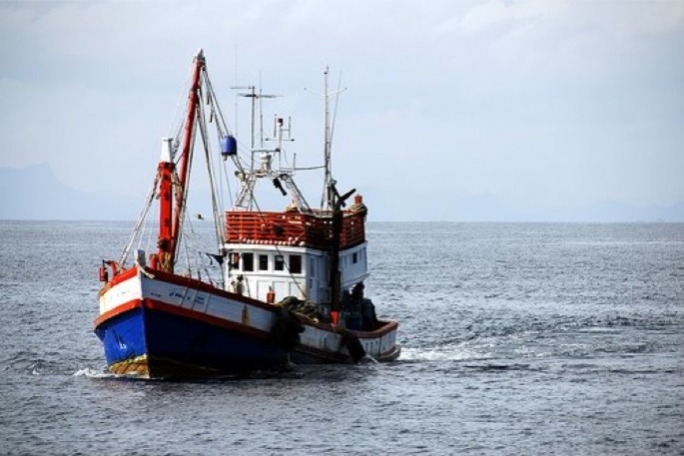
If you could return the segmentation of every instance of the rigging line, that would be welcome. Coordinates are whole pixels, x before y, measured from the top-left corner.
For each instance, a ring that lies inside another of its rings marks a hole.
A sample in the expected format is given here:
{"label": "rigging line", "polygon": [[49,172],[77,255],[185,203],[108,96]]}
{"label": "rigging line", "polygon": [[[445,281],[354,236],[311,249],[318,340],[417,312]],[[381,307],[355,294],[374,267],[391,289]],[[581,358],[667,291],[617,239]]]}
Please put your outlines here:
{"label": "rigging line", "polygon": [[[230,201],[231,207],[233,207],[233,198],[231,185],[229,176],[230,172],[226,169],[227,165],[227,158],[223,158],[223,161],[217,158],[218,164],[214,167],[219,169],[219,174],[218,183],[225,182],[228,192],[228,197]],[[219,198],[219,204],[222,209],[226,208],[224,203],[225,199],[224,194],[224,185],[217,185]],[[231,160],[235,166],[237,172],[244,172],[241,164],[239,161],[239,157],[231,157]]]}
{"label": "rigging line", "polygon": [[[208,87],[207,88],[209,95],[213,101],[211,104],[212,112],[217,120],[217,133],[219,141],[220,142],[224,129],[227,134],[232,134],[234,139],[236,135],[231,133],[224,116],[210,80],[207,72],[205,75],[205,81]],[[244,173],[244,166],[241,162],[239,156],[235,156],[233,160],[238,170]],[[241,147],[237,150],[244,157],[243,160],[250,159],[250,153],[245,153],[244,151],[245,145],[238,143]],[[221,203],[221,208],[222,207],[222,200]]]}
{"label": "rigging line", "polygon": [[190,243],[194,248],[194,230],[191,222],[189,218],[185,212],[184,216],[185,220],[185,224],[190,228],[183,240],[182,246],[183,245],[186,258],[186,264],[188,273],[191,278],[192,276],[192,267],[190,253]]}
{"label": "rigging line", "polygon": [[[232,134],[227,124],[214,90],[207,72],[205,72],[204,75],[205,82],[207,86],[208,94],[212,101],[211,106],[212,112],[217,120],[217,131],[219,142],[224,130],[227,134],[231,134],[235,139],[235,134]],[[243,152],[246,146],[236,140],[236,141],[240,146],[237,151],[243,155],[245,161],[250,158],[250,153]],[[235,163],[239,171],[244,172],[244,166],[240,161],[240,157],[235,157],[236,162]]]}
{"label": "rigging line", "polygon": [[233,194],[230,182],[229,173],[226,169],[227,165],[228,166],[226,162],[223,162],[223,167],[222,165],[223,172],[223,176],[226,182],[226,184],[228,188],[228,193],[230,201],[230,208],[234,207],[234,201]]}
{"label": "rigging line", "polygon": [[[225,181],[228,192],[228,197],[230,201],[230,207],[234,207],[234,196],[232,192],[231,180],[230,177],[231,173],[227,169],[227,159],[219,160],[219,165],[217,165],[220,174],[219,179],[220,183],[222,178]],[[244,169],[240,160],[236,155],[235,157],[231,157],[231,161],[235,167],[235,172],[244,173]],[[221,208],[225,208],[224,201],[225,201],[224,194],[224,186],[219,185],[219,194],[220,198],[219,203]]]}
{"label": "rigging line", "polygon": [[198,109],[198,127],[204,148],[205,156],[210,183],[213,215],[216,239],[219,251],[223,244],[222,225],[220,218],[220,209],[218,206],[216,195],[216,184],[213,169],[210,151],[211,147],[209,142],[205,114],[203,109]]}
{"label": "rigging line", "polygon": [[[187,267],[191,277],[193,268],[197,271],[198,275],[197,278],[201,280],[201,270],[204,269],[207,274],[207,278],[211,279],[202,260],[201,253],[202,253],[199,249],[199,238],[195,230],[190,216],[185,212],[184,218],[188,228],[186,228],[186,235],[184,239],[183,245],[185,249]],[[200,254],[196,255],[190,252],[197,252]]]}
{"label": "rigging line", "polygon": [[138,236],[136,237],[138,238],[137,247],[135,248],[139,249],[141,248],[143,239],[144,239],[146,232],[147,223],[144,223],[141,228],[141,230]]}
{"label": "rigging line", "polygon": [[121,266],[125,265],[127,258],[137,235],[139,234],[141,227],[145,220],[155,194],[159,179],[159,174],[157,174],[149,191],[146,199],[133,231],[133,232],[119,262]]}
{"label": "rigging line", "polygon": [[[197,272],[197,279],[202,280],[201,274],[203,269],[207,272],[207,279],[211,280],[200,255],[187,253],[193,260],[192,262],[194,267]],[[188,222],[191,228],[191,242],[185,245],[187,246],[189,252],[199,252],[200,239],[194,229],[194,225],[190,222]],[[189,220],[191,216],[186,215]]]}
{"label": "rigging line", "polygon": [[[193,69],[194,68],[190,67],[179,95],[175,110],[167,131],[172,131],[173,125],[175,125],[178,118],[178,114],[179,114],[184,96],[188,92],[187,87],[189,86],[189,82],[192,75]],[[177,132],[176,137],[179,136]],[[181,124],[182,127],[182,121]]]}
{"label": "rigging line", "polygon": [[240,166],[244,169],[251,160],[252,149],[238,138],[237,133],[234,137],[236,141],[238,155],[237,159],[241,162]]}
{"label": "rigging line", "polygon": [[[150,229],[148,230],[147,231],[147,240],[145,246],[145,250],[147,251],[151,251],[150,247],[152,242],[152,238],[153,232],[154,230]],[[146,228],[148,223],[151,223],[150,220],[155,218],[153,217],[147,219],[147,221],[144,226]],[[158,206],[155,206],[156,210],[154,210],[154,214],[152,215],[156,215],[158,212]]]}
{"label": "rigging line", "polygon": [[333,112],[332,124],[331,126],[329,142],[330,142],[330,148],[332,148],[332,145],[335,128],[337,111],[339,103],[339,95],[342,91],[341,87],[342,71],[340,71],[337,90],[335,93],[335,104]]}
{"label": "rigging line", "polygon": [[[227,125],[219,104],[215,93],[207,72],[205,75],[205,82],[212,100],[210,104],[212,114],[216,120],[216,132],[218,141],[220,142],[223,134],[223,130],[225,130],[226,134],[230,134],[230,130]],[[230,189],[230,186],[225,167],[216,166],[212,159],[211,164],[215,170],[217,167],[219,171],[219,177],[218,181],[220,182],[225,171],[225,179]],[[219,207],[224,208],[223,188],[222,186],[215,187],[218,191]],[[240,168],[240,164],[238,160],[237,167]]]}
{"label": "rigging line", "polygon": [[[198,274],[197,279],[202,281],[201,273],[203,269],[207,280],[213,285],[213,281],[209,270],[204,260],[203,254],[207,254],[199,249],[199,244],[198,240],[199,238],[196,233],[190,217],[186,214],[186,221],[189,227],[190,232],[184,245],[186,249],[186,254],[189,271],[190,269],[190,264],[193,263]],[[190,250],[197,253],[197,254],[190,255]],[[194,258],[194,262],[191,262],[190,258]]]}
{"label": "rigging line", "polygon": [[150,218],[145,216],[145,220],[142,225],[140,233],[138,235],[138,243],[137,248],[140,249],[142,248],[144,239],[147,233],[147,243],[143,250],[147,252],[149,247],[152,230],[148,230],[148,226]]}
{"label": "rigging line", "polygon": [[[243,168],[246,167],[246,162],[249,162],[251,153],[250,151],[251,149],[235,136],[234,137],[236,141],[237,149],[238,154],[243,157],[235,157],[239,160],[241,160],[240,166]],[[245,161],[245,164],[241,163]]]}
{"label": "rigging line", "polygon": [[[212,107],[217,114],[220,120],[221,126],[225,131],[226,133],[230,134],[232,133],[229,128],[227,124],[219,103],[213,88],[213,86],[207,73],[205,73],[205,81],[210,95],[213,100]],[[220,132],[223,133],[223,131]],[[235,134],[232,135],[235,136]]]}
{"label": "rigging line", "polygon": [[245,166],[246,168],[246,163],[250,161],[251,159],[251,148],[246,145],[240,140],[236,138],[236,142],[238,146],[237,150],[240,155],[242,155],[241,159],[245,162]]}
{"label": "rigging line", "polygon": [[[223,186],[221,184],[224,174],[224,169],[221,165],[221,161],[218,156],[214,157],[213,154],[211,157],[213,169],[217,169],[218,171],[216,190],[216,196],[218,200],[218,204],[222,211],[225,209],[223,192],[224,192]],[[220,137],[219,140],[220,143]],[[213,161],[216,160],[216,162]]]}
{"label": "rigging line", "polygon": [[[238,120],[239,116],[238,109],[238,101],[239,97],[238,92],[234,92],[234,111],[235,137],[238,133]],[[234,82],[233,87],[239,87],[238,80],[238,45],[236,42],[235,47],[235,61]]]}
{"label": "rigging line", "polygon": [[[200,269],[204,271],[206,278],[210,284],[214,285],[214,281],[207,265],[202,254],[207,253],[198,250],[199,261],[198,266],[198,272]],[[218,285],[219,283],[219,288],[223,288],[220,284],[220,280],[217,280]]]}
{"label": "rigging line", "polygon": [[[189,185],[192,174],[192,168],[193,162],[192,158],[196,139],[196,128],[192,128],[190,143],[187,155],[183,160],[187,160],[187,168],[186,181],[184,184],[185,188],[182,188],[182,199],[179,216],[180,224],[178,228],[178,232],[176,236],[176,253],[181,241],[183,230],[182,225],[184,221],[186,211],[187,201],[190,186]],[[192,122],[197,122],[200,115],[199,113],[202,109],[201,105],[197,107],[195,118]],[[180,183],[177,172],[174,171],[174,185],[180,186]],[[199,94],[198,95],[197,103],[201,103],[202,98],[201,91],[201,87],[198,87]],[[181,157],[177,157],[179,164]]]}

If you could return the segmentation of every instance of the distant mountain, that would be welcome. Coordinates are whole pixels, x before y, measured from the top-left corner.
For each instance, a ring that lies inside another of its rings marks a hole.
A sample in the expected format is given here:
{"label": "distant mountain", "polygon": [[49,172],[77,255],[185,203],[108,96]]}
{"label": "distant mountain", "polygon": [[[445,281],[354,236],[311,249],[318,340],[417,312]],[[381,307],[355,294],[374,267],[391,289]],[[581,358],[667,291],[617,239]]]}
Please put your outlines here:
{"label": "distant mountain", "polygon": [[18,168],[0,168],[0,219],[27,220],[134,220],[143,201],[137,201],[133,198],[103,194],[92,194],[69,188],[57,180],[48,164]]}
{"label": "distant mountain", "polygon": [[415,193],[403,188],[393,192],[377,189],[366,191],[366,202],[369,206],[371,219],[375,221],[443,221],[466,222],[590,222],[605,223],[628,222],[684,222],[684,201],[669,205],[636,205],[612,202],[607,202],[581,206],[554,206],[544,207],[515,203],[489,195],[465,195],[431,192],[424,189]]}
{"label": "distant mountain", "polygon": [[568,208],[552,212],[556,220],[563,221],[576,221],[580,222],[584,221],[601,222],[684,222],[684,202],[668,205],[634,205],[622,203],[609,202],[605,202],[582,207]]}
{"label": "distant mountain", "polygon": [[[385,188],[367,188],[364,192],[372,221],[442,221],[465,222],[477,221],[512,222],[684,222],[684,201],[668,206],[651,205],[643,206],[620,203],[602,203],[577,207],[537,207],[507,202],[491,195],[456,195],[423,189],[419,191],[403,188],[390,191]],[[49,165],[37,165],[24,168],[0,168],[0,219],[29,220],[134,220],[138,215],[143,199],[104,194],[92,194],[69,188],[57,180]],[[210,214],[211,210],[199,203],[191,206],[201,213]]]}
{"label": "distant mountain", "polygon": [[586,222],[605,223],[628,222],[684,222],[684,201],[669,206],[651,205],[637,205],[614,202],[604,202],[581,206],[559,206],[543,207],[503,202],[491,196],[480,197],[460,198],[456,204],[458,220],[480,221],[529,222]]}

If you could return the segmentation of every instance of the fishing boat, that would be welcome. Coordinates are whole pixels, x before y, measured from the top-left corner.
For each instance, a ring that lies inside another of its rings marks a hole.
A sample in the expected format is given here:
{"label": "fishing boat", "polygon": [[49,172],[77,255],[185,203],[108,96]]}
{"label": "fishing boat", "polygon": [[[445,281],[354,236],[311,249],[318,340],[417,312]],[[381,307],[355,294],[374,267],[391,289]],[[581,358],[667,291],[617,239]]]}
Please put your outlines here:
{"label": "fishing boat", "polygon": [[[255,138],[255,107],[261,112],[262,99],[273,97],[250,85],[237,95],[251,99],[251,143],[244,146],[228,127],[209,78],[204,54],[201,49],[193,59],[186,109],[174,136],[162,139],[160,158],[150,192],[129,240],[119,261],[103,259],[100,268],[99,314],[94,323],[94,331],[103,344],[108,369],[115,374],[154,378],[203,377],[321,363],[352,364],[368,360],[381,362],[398,359],[401,349],[397,341],[398,322],[377,317],[373,302],[364,295],[364,282],[369,278],[366,233],[367,208],[355,190],[338,193],[331,171],[331,130],[327,69],[325,73],[325,110],[321,207],[311,208],[295,181],[295,174],[300,171],[286,153],[292,122],[275,116],[273,138]],[[191,170],[196,148],[204,151],[216,239],[214,252],[198,251],[194,261],[187,254],[193,236],[191,211],[187,208]],[[256,199],[256,186],[263,181],[270,182],[270,188],[287,200],[278,210],[264,210]],[[222,210],[219,174],[237,181],[230,210]],[[232,172],[220,173],[229,166]]]}

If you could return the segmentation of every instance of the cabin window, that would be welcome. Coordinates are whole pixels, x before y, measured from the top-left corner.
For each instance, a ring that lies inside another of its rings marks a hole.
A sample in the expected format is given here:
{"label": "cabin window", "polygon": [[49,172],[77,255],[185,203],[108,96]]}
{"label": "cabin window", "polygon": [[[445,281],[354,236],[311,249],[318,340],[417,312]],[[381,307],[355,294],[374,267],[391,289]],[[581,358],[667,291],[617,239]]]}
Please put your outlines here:
{"label": "cabin window", "polygon": [[315,277],[315,272],[316,262],[315,258],[311,257],[310,257],[308,263],[309,261],[309,276],[311,277]]}
{"label": "cabin window", "polygon": [[268,269],[268,255],[264,255],[262,254],[258,256],[258,263],[259,271],[267,271]]}
{"label": "cabin window", "polygon": [[243,253],[242,256],[242,263],[243,267],[242,270],[245,271],[253,271],[254,269],[254,258],[253,253]]}
{"label": "cabin window", "polygon": [[274,269],[277,271],[283,271],[284,269],[284,257],[281,255],[277,255],[275,256]]}
{"label": "cabin window", "polygon": [[354,252],[352,256],[352,261],[355,265],[358,261],[358,253],[356,252]]}
{"label": "cabin window", "polygon": [[230,264],[229,264],[231,269],[239,269],[239,257],[240,257],[239,253],[235,252],[229,255],[230,260]]}
{"label": "cabin window", "polygon": [[300,255],[290,255],[289,258],[289,272],[292,274],[300,274],[302,271],[302,259]]}

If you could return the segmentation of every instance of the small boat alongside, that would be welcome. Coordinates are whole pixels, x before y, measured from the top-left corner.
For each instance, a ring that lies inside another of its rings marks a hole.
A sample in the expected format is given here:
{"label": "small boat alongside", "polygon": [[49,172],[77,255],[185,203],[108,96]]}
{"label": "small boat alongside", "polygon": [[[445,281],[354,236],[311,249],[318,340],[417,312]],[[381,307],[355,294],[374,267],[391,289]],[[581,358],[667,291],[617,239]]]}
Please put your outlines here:
{"label": "small boat alongside", "polygon": [[[366,231],[367,208],[354,189],[340,195],[331,174],[331,132],[326,71],[323,197],[320,207],[311,208],[295,181],[296,169],[286,152],[291,123],[276,116],[272,139],[256,141],[253,132],[250,146],[241,147],[226,123],[208,75],[205,57],[201,50],[194,59],[185,115],[174,137],[163,138],[159,163],[143,210],[120,260],[103,260],[100,269],[99,315],[93,326],[103,345],[107,364],[111,373],[151,378],[205,377],[267,369],[278,369],[289,365],[326,363],[351,364],[365,360],[392,361],[400,357],[396,321],[377,318],[374,303],[364,294],[364,282],[369,278]],[[187,205],[195,148],[203,151],[211,193],[216,251],[199,253],[193,263],[188,254],[193,236]],[[288,201],[283,210],[263,210],[256,198],[255,187],[264,180]],[[219,167],[230,166],[235,196],[231,209],[225,211],[220,207]],[[244,95],[252,101],[252,123],[255,106],[266,96],[252,85]],[[151,231],[156,232],[151,253],[142,248]],[[212,138],[217,143],[220,155],[211,153]],[[215,137],[209,134],[211,123],[216,131]]]}

